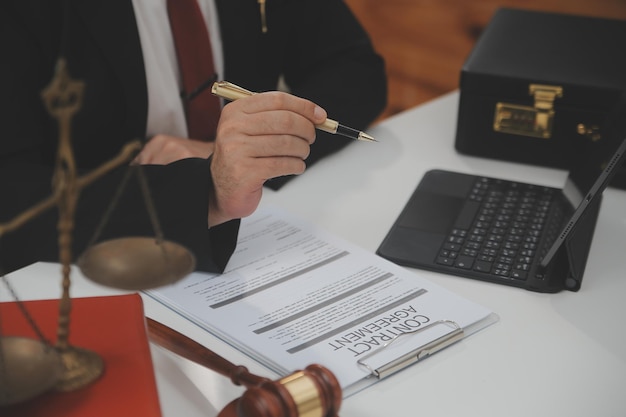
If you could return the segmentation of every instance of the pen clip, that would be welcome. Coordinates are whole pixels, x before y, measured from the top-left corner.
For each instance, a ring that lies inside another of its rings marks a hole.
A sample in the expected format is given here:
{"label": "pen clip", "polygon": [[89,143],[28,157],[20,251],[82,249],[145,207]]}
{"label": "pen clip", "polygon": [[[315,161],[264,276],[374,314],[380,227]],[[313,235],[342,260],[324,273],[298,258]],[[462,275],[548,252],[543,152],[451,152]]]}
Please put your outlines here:
{"label": "pen clip", "polygon": [[[357,364],[365,368],[378,379],[382,379],[450,345],[464,337],[464,331],[456,322],[448,320],[440,320],[415,330],[398,334],[375,351],[369,353],[357,360]],[[402,336],[414,335],[437,325],[446,325],[452,328],[451,331],[391,361],[377,368],[374,368],[365,362],[365,360],[379,353],[390,345]]]}

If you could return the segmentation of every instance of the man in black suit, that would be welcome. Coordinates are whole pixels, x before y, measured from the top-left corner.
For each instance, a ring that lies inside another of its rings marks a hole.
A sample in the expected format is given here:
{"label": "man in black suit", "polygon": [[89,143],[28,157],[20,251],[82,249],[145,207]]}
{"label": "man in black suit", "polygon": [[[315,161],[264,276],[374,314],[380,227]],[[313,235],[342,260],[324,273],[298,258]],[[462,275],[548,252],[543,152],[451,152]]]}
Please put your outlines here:
{"label": "man in black suit", "polygon": [[[171,37],[168,25],[155,25],[150,7],[164,7],[164,3],[151,0],[3,0],[0,4],[0,115],[3,123],[0,144],[0,224],[7,221],[50,194],[50,180],[55,160],[59,124],[49,116],[41,99],[41,92],[51,81],[59,55],[65,56],[71,77],[86,82],[82,107],[72,120],[73,149],[80,174],[88,172],[118,154],[123,145],[133,139],[152,137],[135,161],[143,165],[149,179],[150,189],[165,237],[185,245],[196,255],[198,270],[222,271],[235,247],[240,218],[252,213],[260,200],[262,185],[278,188],[309,165],[346,145],[350,141],[313,129],[327,116],[362,130],[378,116],[386,103],[386,83],[383,60],[373,50],[369,38],[342,0],[266,0],[263,11],[256,0],[200,0],[204,11],[208,8],[219,34],[222,64],[217,77],[258,92],[276,90],[282,78],[292,94],[269,92],[228,104],[222,112],[215,142],[201,143],[181,135],[179,131],[166,132],[167,120],[152,113],[156,88],[162,94],[169,82],[155,83],[153,75],[161,70],[162,62],[148,54],[148,48],[161,54],[158,40],[151,37],[162,27],[163,35]],[[0,266],[5,273],[38,260],[57,260],[56,228],[57,213],[51,209],[17,230],[0,237]],[[75,216],[74,253],[82,252],[118,187],[126,166],[115,170],[82,191]],[[138,184],[131,180],[105,228],[101,239],[130,235],[154,234]],[[256,137],[261,133],[268,140],[261,143]]]}

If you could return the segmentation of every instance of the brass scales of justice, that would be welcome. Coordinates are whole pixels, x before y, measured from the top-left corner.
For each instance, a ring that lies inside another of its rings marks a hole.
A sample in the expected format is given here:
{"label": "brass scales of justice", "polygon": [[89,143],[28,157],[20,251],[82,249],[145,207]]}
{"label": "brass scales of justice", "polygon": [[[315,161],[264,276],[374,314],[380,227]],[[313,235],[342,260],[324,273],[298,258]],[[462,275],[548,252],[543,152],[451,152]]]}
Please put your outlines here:
{"label": "brass scales of justice", "polygon": [[[56,342],[54,346],[44,339],[23,304],[21,310],[41,340],[3,335],[0,327],[0,407],[31,400],[47,391],[74,391],[95,382],[102,375],[105,365],[101,357],[95,352],[71,345],[69,341],[69,327],[71,315],[70,279],[72,259],[72,237],[75,210],[81,189],[132,158],[143,147],[140,140],[133,141],[124,146],[118,155],[82,177],[78,177],[71,142],[71,123],[73,115],[80,110],[85,83],[70,78],[65,59],[61,56],[57,62],[53,79],[41,94],[49,113],[58,120],[59,128],[59,140],[55,167],[52,180],[52,195],[4,224],[0,224],[0,236],[19,227],[55,205],[60,217],[57,226],[62,282]],[[342,395],[338,381],[330,371],[319,365],[312,365],[276,381],[251,374],[245,367],[235,365],[185,336],[152,320],[147,318],[150,340],[178,354],[230,378],[233,383],[248,388],[241,398],[234,400],[218,414],[223,417],[237,416],[244,417],[336,417],[341,403]],[[155,232],[156,237],[125,237],[94,243],[116,201],[114,197],[110,207],[91,242],[76,262],[84,276],[100,284],[125,290],[144,290],[177,282],[195,269],[195,258],[185,247],[164,239],[159,224],[140,165],[132,165],[128,172],[137,172],[150,219]],[[4,282],[18,304],[20,300],[4,276]]]}

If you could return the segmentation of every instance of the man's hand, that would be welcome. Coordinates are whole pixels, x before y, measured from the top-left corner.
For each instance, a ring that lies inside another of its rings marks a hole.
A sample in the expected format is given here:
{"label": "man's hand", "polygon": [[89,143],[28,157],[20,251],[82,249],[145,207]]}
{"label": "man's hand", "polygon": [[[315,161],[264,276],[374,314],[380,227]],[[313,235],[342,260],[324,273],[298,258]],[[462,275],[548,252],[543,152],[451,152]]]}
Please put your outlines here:
{"label": "man's hand", "polygon": [[214,184],[214,194],[210,196],[209,227],[232,219],[245,217],[254,212],[260,202],[264,182],[275,177],[303,173],[306,166],[304,161],[310,153],[310,146],[315,140],[315,125],[323,122],[327,116],[326,111],[310,101],[280,92],[267,92],[240,99],[225,106],[220,117],[211,168]]}

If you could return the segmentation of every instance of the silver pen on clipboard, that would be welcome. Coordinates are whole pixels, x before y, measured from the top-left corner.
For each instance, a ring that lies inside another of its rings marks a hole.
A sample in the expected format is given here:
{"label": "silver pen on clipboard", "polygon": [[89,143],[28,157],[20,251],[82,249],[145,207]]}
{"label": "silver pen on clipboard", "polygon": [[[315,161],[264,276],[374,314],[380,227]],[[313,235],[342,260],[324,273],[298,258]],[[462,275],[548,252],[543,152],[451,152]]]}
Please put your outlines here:
{"label": "silver pen on clipboard", "polygon": [[[372,136],[360,131],[341,124],[334,120],[327,118],[322,124],[316,125],[317,129],[333,134],[337,134],[356,140],[371,142],[378,142]],[[213,82],[211,92],[215,95],[228,100],[235,100],[256,94],[252,92],[236,85],[226,81]]]}
{"label": "silver pen on clipboard", "polygon": [[[357,360],[357,364],[367,369],[375,378],[382,379],[410,365],[423,359],[448,346],[464,338],[464,331],[456,322],[449,320],[438,320],[427,325],[409,332],[401,333],[397,335],[378,349],[368,354]],[[400,337],[420,333],[436,325],[445,325],[451,328],[450,331],[435,339],[379,367],[371,367],[365,360],[379,353],[393,343]]]}

